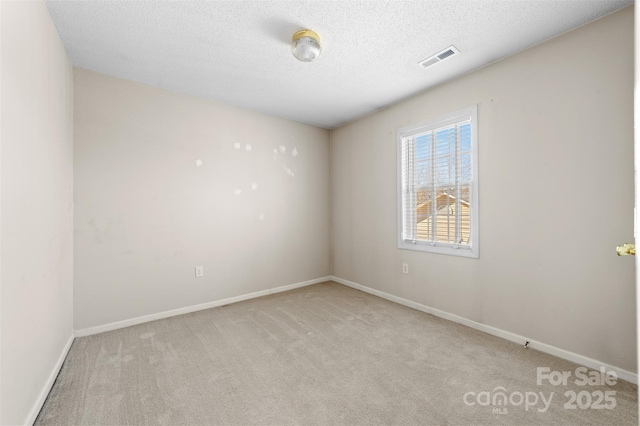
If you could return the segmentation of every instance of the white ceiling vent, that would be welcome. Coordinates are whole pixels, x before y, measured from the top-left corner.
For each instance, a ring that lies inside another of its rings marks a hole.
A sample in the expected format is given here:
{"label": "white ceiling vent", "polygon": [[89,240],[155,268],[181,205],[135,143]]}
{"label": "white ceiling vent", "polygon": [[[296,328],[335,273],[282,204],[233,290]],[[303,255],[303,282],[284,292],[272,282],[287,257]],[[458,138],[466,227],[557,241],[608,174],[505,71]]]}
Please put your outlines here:
{"label": "white ceiling vent", "polygon": [[417,63],[424,68],[427,68],[446,59],[456,55],[460,53],[458,49],[452,45],[438,53],[423,60]]}

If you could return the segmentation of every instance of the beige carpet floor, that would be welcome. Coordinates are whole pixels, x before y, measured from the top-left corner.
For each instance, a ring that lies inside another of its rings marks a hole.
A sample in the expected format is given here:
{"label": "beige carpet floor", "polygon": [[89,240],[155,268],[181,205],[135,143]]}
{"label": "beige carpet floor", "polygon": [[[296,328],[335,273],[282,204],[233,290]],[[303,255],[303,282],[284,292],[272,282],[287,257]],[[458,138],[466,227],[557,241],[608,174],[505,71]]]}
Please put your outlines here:
{"label": "beige carpet floor", "polygon": [[[40,425],[258,425],[367,425],[562,424],[637,425],[637,386],[619,380],[614,386],[598,385],[577,386],[575,372],[577,365],[474,330],[337,284],[329,282],[257,299],[76,339],[36,423]],[[568,371],[573,374],[566,385],[553,386],[546,380],[537,385],[537,367],[548,367],[550,371]],[[506,404],[500,405],[502,391],[507,397]],[[578,397],[572,404],[572,391]]]}

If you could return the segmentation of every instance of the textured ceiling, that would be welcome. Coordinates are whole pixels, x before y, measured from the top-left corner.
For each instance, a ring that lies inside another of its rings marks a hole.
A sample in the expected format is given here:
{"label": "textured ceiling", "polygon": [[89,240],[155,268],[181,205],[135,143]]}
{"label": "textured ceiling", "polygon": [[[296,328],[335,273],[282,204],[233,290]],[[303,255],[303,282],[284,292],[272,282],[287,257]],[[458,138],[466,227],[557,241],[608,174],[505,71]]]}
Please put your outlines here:
{"label": "textured ceiling", "polygon": [[[334,128],[442,82],[480,67],[631,4],[633,0],[492,1],[263,1],[47,1],[48,8],[74,66],[327,128]],[[289,49],[291,34],[305,28],[314,30],[322,37],[323,53],[314,63],[296,61]],[[462,53],[427,69],[420,68],[417,62],[451,45],[456,46]]]}

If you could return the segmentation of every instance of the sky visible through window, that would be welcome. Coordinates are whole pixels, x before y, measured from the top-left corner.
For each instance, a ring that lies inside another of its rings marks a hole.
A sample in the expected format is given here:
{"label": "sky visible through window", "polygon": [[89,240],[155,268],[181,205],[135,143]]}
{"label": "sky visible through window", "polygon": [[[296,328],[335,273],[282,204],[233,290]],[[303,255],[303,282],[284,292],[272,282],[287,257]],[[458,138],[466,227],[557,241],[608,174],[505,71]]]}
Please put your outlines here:
{"label": "sky visible through window", "polygon": [[[456,173],[459,173],[459,184],[470,183],[472,178],[471,155],[471,124],[467,122],[454,126],[450,126],[432,131],[416,136],[415,141],[415,167],[416,173],[415,187],[420,188],[429,187],[433,185],[438,186],[456,184]],[[456,130],[458,134],[458,147],[456,147]],[[456,164],[456,157],[458,157],[458,164]],[[458,155],[455,150],[459,149]]]}

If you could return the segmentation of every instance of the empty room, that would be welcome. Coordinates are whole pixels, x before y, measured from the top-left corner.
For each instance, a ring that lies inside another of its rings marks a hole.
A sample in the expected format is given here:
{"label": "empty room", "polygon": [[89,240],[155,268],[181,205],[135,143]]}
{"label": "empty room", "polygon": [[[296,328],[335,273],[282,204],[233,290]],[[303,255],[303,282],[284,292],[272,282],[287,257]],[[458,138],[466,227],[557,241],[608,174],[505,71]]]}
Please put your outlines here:
{"label": "empty room", "polygon": [[0,0],[0,425],[488,425],[551,424],[638,425],[638,342],[635,246],[637,152],[634,148],[635,10],[632,0],[257,1],[142,1]]}

